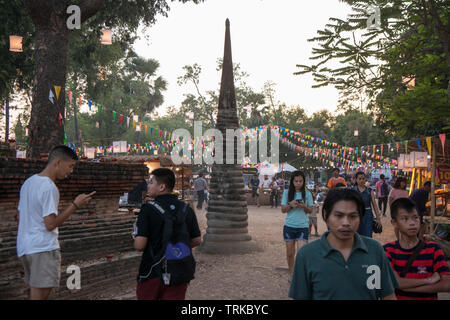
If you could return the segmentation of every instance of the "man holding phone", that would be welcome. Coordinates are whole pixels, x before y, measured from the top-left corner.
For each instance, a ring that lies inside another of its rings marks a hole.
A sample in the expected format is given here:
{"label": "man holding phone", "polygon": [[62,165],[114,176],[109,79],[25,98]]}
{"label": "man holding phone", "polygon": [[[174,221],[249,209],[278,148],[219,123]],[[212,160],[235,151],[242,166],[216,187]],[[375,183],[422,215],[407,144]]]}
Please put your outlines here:
{"label": "man holding phone", "polygon": [[86,194],[80,194],[73,201],[62,213],[58,214],[59,198],[59,191],[55,184],[56,180],[64,179],[73,172],[74,166],[78,158],[75,152],[66,146],[57,146],[50,153],[47,165],[43,171],[28,178],[21,187],[18,209],[19,213],[19,222],[17,238],[17,254],[24,268],[24,280],[30,287],[30,300],[46,300],[52,289],[59,286],[61,258],[58,236],[58,228],[77,210],[89,202],[96,191]]}

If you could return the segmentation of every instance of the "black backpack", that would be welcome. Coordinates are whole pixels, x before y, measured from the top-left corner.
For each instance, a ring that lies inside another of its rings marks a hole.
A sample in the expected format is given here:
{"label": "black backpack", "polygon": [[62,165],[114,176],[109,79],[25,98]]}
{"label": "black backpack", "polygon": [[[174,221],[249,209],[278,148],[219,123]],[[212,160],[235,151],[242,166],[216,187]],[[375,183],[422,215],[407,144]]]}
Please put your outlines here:
{"label": "black backpack", "polygon": [[387,196],[389,192],[389,188],[387,183],[385,182],[383,182],[380,188],[381,194],[383,196]]}
{"label": "black backpack", "polygon": [[194,278],[196,263],[191,250],[190,244],[191,240],[186,223],[187,208],[188,204],[184,203],[175,214],[165,210],[156,203],[150,203],[162,213],[164,218],[163,236],[161,249],[155,256],[158,262],[162,258],[161,262],[159,265],[161,279],[165,285],[175,285],[188,282]]}

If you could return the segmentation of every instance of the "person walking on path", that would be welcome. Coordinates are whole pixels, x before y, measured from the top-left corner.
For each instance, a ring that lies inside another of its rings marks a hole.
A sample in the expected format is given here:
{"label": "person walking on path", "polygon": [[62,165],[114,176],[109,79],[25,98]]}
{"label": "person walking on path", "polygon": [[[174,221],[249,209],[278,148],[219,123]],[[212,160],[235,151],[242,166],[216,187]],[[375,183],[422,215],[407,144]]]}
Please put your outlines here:
{"label": "person walking on path", "polygon": [[383,206],[383,216],[386,216],[386,211],[389,192],[389,186],[385,179],[385,175],[381,173],[380,178],[380,179],[376,184],[376,189],[378,201],[378,206],[380,211],[381,211]]}
{"label": "person walking on path", "polygon": [[343,186],[347,186],[346,182],[344,178],[339,176],[339,172],[340,172],[339,168],[334,168],[332,171],[333,177],[330,178],[327,185],[328,188],[331,189],[337,186],[338,182],[339,183],[343,184]]}
{"label": "person walking on path", "polygon": [[58,238],[58,228],[78,209],[87,204],[95,193],[85,194],[79,194],[63,212],[58,211],[60,194],[55,182],[67,178],[73,171],[74,166],[78,158],[75,152],[67,146],[57,146],[50,153],[46,167],[43,171],[28,178],[21,187],[18,209],[19,213],[19,221],[17,237],[17,254],[24,269],[24,280],[30,288],[30,300],[46,300],[53,289],[59,287],[61,262],[61,256]]}
{"label": "person walking on path", "polygon": [[271,208],[276,208],[278,207],[278,203],[279,193],[280,187],[276,178],[274,176],[270,187],[271,189],[270,198],[270,202]]}
{"label": "person walking on path", "polygon": [[348,188],[334,188],[329,191],[323,205],[322,216],[327,225],[329,231],[325,232],[320,239],[307,244],[300,249],[297,254],[289,295],[292,299],[311,300],[396,300],[394,289],[399,285],[382,246],[378,241],[358,234],[357,231],[365,210],[363,200],[355,190]]}
{"label": "person walking on path", "polygon": [[421,241],[417,235],[420,227],[420,220],[417,210],[413,201],[407,198],[399,198],[392,203],[391,207],[391,222],[400,234],[399,240],[385,244],[384,247],[385,252],[395,272],[399,286],[396,291],[397,300],[437,300],[437,292],[450,292],[450,270],[444,254],[442,250],[436,242]]}
{"label": "person walking on path", "polygon": [[414,201],[417,211],[419,215],[421,224],[423,224],[423,217],[427,211],[426,206],[426,204],[428,201],[429,194],[431,190],[431,181],[426,181],[422,187],[417,189],[412,192],[409,198]]}
{"label": "person walking on path", "polygon": [[293,279],[292,278],[295,256],[296,252],[304,245],[308,242],[309,236],[309,220],[306,214],[312,212],[313,208],[313,200],[311,192],[305,188],[305,175],[301,170],[293,172],[290,180],[289,189],[284,191],[281,204],[282,213],[287,213],[283,229],[283,235],[286,246],[286,252],[289,271],[289,280]]}
{"label": "person walking on path", "polygon": [[407,189],[406,191],[406,187],[407,183],[405,178],[403,177],[397,177],[397,178],[393,187],[388,196],[388,202],[389,208],[395,200],[399,198],[408,198],[409,195]]}
{"label": "person walking on path", "polygon": [[258,207],[260,206],[259,201],[259,192],[258,188],[259,188],[260,181],[257,174],[256,174],[251,178],[250,183],[250,184],[252,192],[252,197],[255,198],[256,198],[256,203]]}
{"label": "person walking on path", "polygon": [[199,173],[199,177],[194,181],[194,192],[197,193],[198,200],[197,205],[197,209],[202,209],[203,201],[207,202],[206,201],[205,196],[205,192],[207,188],[207,183],[205,179],[203,177],[203,173]]}
{"label": "person walking on path", "polygon": [[363,200],[365,208],[365,212],[362,218],[357,232],[361,235],[372,238],[373,225],[374,215],[373,217],[372,207],[375,211],[375,220],[378,225],[381,226],[381,216],[375,201],[375,195],[373,191],[366,187],[366,177],[365,173],[360,171],[355,174],[357,184],[354,188],[359,194]]}
{"label": "person walking on path", "polygon": [[272,180],[270,179],[269,179],[268,175],[264,175],[263,179],[260,179],[259,192],[260,198],[261,196],[261,195],[269,193],[269,200],[270,202],[270,197]]}
{"label": "person walking on path", "polygon": [[[165,284],[161,278],[164,278],[164,266],[168,264],[167,250],[161,257],[157,254],[164,250],[163,245],[165,234],[165,225],[167,221],[166,215],[173,215],[178,219],[177,215],[182,208],[186,208],[183,220],[178,222],[184,224],[182,229],[189,241],[188,245],[191,249],[201,244],[201,234],[194,211],[185,202],[178,200],[176,195],[172,193],[176,181],[175,176],[172,170],[165,168],[159,168],[152,171],[148,185],[148,195],[155,200],[153,203],[147,203],[143,205],[139,213],[134,234],[134,248],[138,251],[143,252],[137,280],[136,294],[138,300],[184,300],[190,279],[176,284]],[[182,246],[177,243],[178,246],[173,246],[173,252],[178,256],[185,256],[188,248]],[[182,269],[180,264],[176,270],[180,275],[184,275],[192,269],[187,270],[184,263]],[[173,238],[180,239],[181,234],[176,234],[177,230],[173,229]],[[176,274],[169,275],[168,280]]]}

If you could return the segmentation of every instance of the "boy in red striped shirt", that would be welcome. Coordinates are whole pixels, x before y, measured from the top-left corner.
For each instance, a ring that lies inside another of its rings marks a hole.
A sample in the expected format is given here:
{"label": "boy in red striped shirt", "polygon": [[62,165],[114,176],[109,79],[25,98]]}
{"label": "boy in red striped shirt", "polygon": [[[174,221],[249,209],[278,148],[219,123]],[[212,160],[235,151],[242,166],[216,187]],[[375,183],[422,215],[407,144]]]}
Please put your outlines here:
{"label": "boy in red striped shirt", "polygon": [[[391,216],[391,222],[399,231],[399,240],[385,244],[384,249],[387,256],[396,275],[399,286],[396,290],[396,295],[398,300],[437,300],[437,292],[450,292],[450,270],[442,250],[436,242],[425,242],[423,246],[417,235],[420,227],[420,219],[413,201],[407,198],[399,198],[393,202],[390,208]],[[407,270],[404,270],[410,257],[416,250],[419,251]],[[404,277],[399,276],[403,271]]]}

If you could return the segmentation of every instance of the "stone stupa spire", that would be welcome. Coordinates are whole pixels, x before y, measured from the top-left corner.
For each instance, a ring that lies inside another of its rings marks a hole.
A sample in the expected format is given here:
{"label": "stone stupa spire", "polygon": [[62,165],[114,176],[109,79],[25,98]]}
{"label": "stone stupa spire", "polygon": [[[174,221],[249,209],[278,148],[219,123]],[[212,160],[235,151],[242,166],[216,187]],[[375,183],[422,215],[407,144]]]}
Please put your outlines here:
{"label": "stone stupa spire", "polygon": [[[223,164],[213,164],[211,176],[207,218],[207,227],[200,250],[207,253],[227,254],[238,253],[246,253],[258,250],[256,243],[252,241],[247,228],[248,224],[247,205],[244,186],[244,182],[241,164],[226,164],[225,158]],[[235,129],[239,128],[236,103],[231,48],[230,23],[227,18],[226,26],[223,65],[216,128],[223,133],[223,148],[225,157],[226,135],[226,129]],[[234,142],[234,152],[236,161],[236,142]]]}

